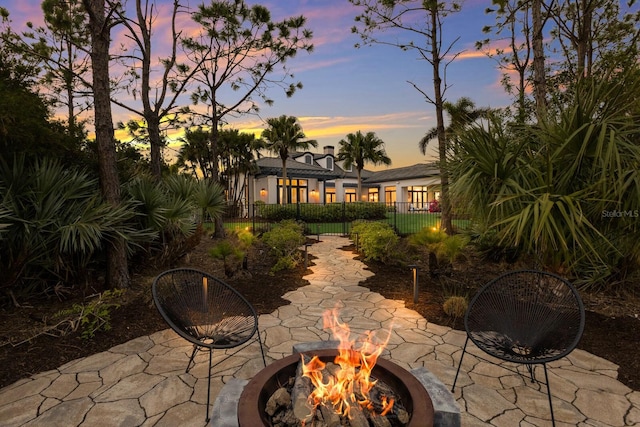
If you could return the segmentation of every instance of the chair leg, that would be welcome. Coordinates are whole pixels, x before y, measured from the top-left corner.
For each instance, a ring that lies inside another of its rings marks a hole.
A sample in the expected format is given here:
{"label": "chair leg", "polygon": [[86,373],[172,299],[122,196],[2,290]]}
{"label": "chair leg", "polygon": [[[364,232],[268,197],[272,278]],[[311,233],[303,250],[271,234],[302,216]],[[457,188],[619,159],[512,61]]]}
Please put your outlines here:
{"label": "chair leg", "polygon": [[555,427],[555,422],[552,403],[552,399],[550,391],[550,387],[548,375],[547,370],[546,363],[543,363],[543,365],[545,376],[545,380],[547,388],[549,404],[550,408],[551,417],[552,425]]}
{"label": "chair leg", "polygon": [[462,363],[469,339],[468,335],[465,341],[465,342],[460,360],[456,373],[452,387],[451,391],[453,392],[455,391],[455,387],[460,370]]}
{"label": "chair leg", "polygon": [[257,337],[259,342],[262,358],[264,366],[266,367],[266,361],[263,346],[260,334],[259,329],[257,329]]}
{"label": "chair leg", "polygon": [[211,386],[211,382],[212,360],[212,353],[213,351],[210,347],[209,352],[209,361],[208,376],[207,395],[207,399],[206,420],[207,424],[210,420],[209,412],[210,410],[210,402]]}
{"label": "chair leg", "polygon": [[526,365],[530,376],[531,383],[535,383],[535,365],[531,364],[527,364],[529,365]]}
{"label": "chair leg", "polygon": [[192,366],[190,365],[193,363],[195,367],[194,359],[196,354],[198,350],[198,346],[196,345],[195,344],[189,361],[186,369],[185,373],[188,373]]}

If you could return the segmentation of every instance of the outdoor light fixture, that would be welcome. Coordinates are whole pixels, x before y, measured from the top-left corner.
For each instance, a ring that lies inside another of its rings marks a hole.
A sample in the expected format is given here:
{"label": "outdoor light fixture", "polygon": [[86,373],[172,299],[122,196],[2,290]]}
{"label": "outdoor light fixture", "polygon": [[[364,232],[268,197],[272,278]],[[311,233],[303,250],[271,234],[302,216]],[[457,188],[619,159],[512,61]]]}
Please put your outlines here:
{"label": "outdoor light fixture", "polygon": [[264,188],[263,187],[260,191],[260,195],[263,196],[267,195],[266,194],[266,189]]}
{"label": "outdoor light fixture", "polygon": [[418,273],[419,267],[416,265],[408,265],[409,269],[412,271],[413,281],[413,288],[414,292],[413,297],[413,302],[416,303],[418,302],[419,288],[418,277]]}

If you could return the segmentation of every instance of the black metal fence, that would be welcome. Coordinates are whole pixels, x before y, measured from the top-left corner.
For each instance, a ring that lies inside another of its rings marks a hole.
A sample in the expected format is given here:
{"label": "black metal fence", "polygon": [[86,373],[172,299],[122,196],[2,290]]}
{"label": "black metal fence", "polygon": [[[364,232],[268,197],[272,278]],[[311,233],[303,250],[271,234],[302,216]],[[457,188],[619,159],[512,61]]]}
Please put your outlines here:
{"label": "black metal fence", "polygon": [[435,228],[440,227],[440,212],[430,212],[429,208],[415,209],[411,203],[406,202],[384,203],[364,202],[325,204],[294,204],[282,205],[278,204],[270,205],[259,203],[248,206],[245,218],[233,220],[224,220],[228,227],[238,226],[249,227],[258,232],[270,231],[272,224],[288,219],[299,221],[305,224],[306,232],[311,235],[318,234],[348,235],[350,231],[352,222],[356,220],[381,221],[390,224],[399,235],[407,235],[415,233],[426,227]]}

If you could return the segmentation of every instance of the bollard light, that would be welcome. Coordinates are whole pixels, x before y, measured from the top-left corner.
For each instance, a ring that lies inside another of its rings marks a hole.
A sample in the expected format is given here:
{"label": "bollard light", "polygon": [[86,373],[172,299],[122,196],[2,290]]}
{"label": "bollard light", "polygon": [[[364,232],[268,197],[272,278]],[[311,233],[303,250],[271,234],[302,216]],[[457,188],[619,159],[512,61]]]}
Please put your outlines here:
{"label": "bollard light", "polygon": [[305,243],[305,247],[304,262],[304,269],[306,270],[308,266],[308,247],[312,245],[309,243]]}
{"label": "bollard light", "polygon": [[418,277],[418,273],[419,267],[416,265],[409,265],[410,270],[411,268],[413,279],[413,285],[414,289],[413,298],[413,302],[416,303],[418,302],[419,286]]}

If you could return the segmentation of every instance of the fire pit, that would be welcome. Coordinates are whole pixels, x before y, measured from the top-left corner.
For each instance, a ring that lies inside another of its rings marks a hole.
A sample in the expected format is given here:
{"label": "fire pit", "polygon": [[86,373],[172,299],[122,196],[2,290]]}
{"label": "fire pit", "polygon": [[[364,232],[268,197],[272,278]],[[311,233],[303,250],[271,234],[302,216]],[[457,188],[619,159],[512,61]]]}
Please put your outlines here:
{"label": "fire pit", "polygon": [[[267,402],[273,393],[295,375],[298,364],[301,359],[299,354],[294,354],[271,364],[261,371],[245,386],[238,403],[238,422],[240,427],[248,427],[271,426],[265,410]],[[410,415],[410,419],[406,426],[417,427],[429,427],[433,425],[434,413],[433,405],[428,393],[418,379],[401,367],[386,359],[378,358],[371,375],[388,385],[400,399],[404,407]],[[307,353],[310,356],[317,356],[323,362],[333,361],[338,353],[338,349],[322,349]]]}

